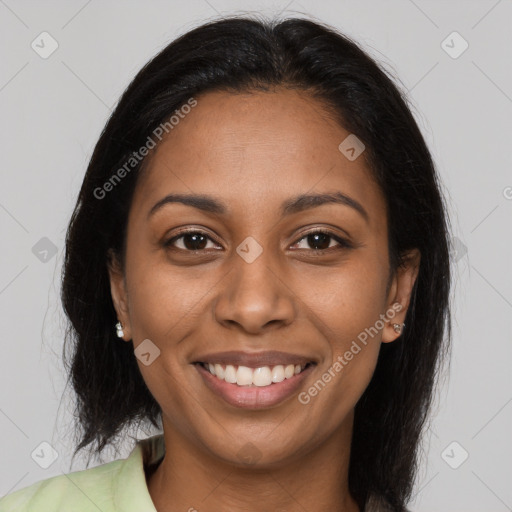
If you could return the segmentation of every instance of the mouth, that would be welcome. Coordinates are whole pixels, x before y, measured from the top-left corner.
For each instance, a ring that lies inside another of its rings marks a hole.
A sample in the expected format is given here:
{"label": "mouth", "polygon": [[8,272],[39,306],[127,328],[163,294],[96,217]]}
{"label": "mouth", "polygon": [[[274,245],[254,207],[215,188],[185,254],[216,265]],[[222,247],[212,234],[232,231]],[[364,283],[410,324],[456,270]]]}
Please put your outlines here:
{"label": "mouth", "polygon": [[203,381],[206,387],[216,399],[220,398],[225,403],[237,408],[257,410],[272,408],[286,401],[296,394],[318,363],[308,357],[275,351],[269,351],[261,353],[249,353],[233,351],[200,356],[193,364]]}
{"label": "mouth", "polygon": [[253,368],[242,365],[200,362],[196,363],[207,371],[218,380],[241,387],[268,387],[282,382],[302,373],[308,368],[316,364],[312,361],[304,364],[286,364],[266,365]]}

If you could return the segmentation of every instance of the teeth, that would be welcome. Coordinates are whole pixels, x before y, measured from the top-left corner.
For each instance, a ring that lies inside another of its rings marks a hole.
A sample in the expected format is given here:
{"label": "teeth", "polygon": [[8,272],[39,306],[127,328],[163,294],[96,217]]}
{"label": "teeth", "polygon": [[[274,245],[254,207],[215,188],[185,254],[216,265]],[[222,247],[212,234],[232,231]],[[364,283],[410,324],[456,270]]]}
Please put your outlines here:
{"label": "teeth", "polygon": [[272,382],[277,383],[281,382],[285,380],[285,373],[284,368],[282,365],[278,365],[273,368],[272,373]]}
{"label": "teeth", "polygon": [[215,375],[221,379],[224,379],[225,375],[225,370],[223,366],[219,364],[215,364],[214,368],[215,372],[213,373],[210,369],[210,373],[214,374]]}
{"label": "teeth", "polygon": [[295,369],[294,365],[286,365],[288,366],[284,367],[284,375],[286,379],[290,378],[294,375],[295,371]]}
{"label": "teeth", "polygon": [[241,386],[254,386],[263,387],[271,385],[273,383],[278,383],[290,378],[300,373],[304,369],[306,365],[277,365],[273,367],[265,366],[257,368],[250,368],[245,366],[241,366],[214,364],[209,363],[203,365],[210,373],[218,378],[227,382]]}
{"label": "teeth", "polygon": [[236,371],[233,365],[227,365],[224,380],[229,383],[236,383]]}
{"label": "teeth", "polygon": [[269,367],[262,367],[255,369],[252,373],[253,373],[252,380],[252,384],[259,386],[269,386],[272,382],[272,373]]}
{"label": "teeth", "polygon": [[247,367],[243,366],[239,366],[237,371],[236,374],[236,383],[239,385],[250,385],[254,382],[252,382],[253,378],[253,370]]}

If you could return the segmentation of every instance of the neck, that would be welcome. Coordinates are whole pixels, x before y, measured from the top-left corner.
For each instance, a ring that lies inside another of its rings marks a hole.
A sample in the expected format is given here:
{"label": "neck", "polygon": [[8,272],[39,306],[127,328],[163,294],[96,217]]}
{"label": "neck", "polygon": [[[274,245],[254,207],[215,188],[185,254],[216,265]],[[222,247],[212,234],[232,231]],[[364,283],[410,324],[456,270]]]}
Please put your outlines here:
{"label": "neck", "polygon": [[158,512],[198,511],[203,512],[215,512],[219,510],[243,510],[249,512],[267,510],[294,512],[299,511],[318,512],[328,510],[335,512],[361,512],[348,489],[348,470],[353,417],[349,418],[331,437],[308,452],[303,451],[301,456],[293,455],[286,461],[263,467],[256,464],[244,467],[227,462],[206,451],[204,447],[194,443],[164,423],[164,432],[166,455],[154,473],[148,476],[148,490]]}

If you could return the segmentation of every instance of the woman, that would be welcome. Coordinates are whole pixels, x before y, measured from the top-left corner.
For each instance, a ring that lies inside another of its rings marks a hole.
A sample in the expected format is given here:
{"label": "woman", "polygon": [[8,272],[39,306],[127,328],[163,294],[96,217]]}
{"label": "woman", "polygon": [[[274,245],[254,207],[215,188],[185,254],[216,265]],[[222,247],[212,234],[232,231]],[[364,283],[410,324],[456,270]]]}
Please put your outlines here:
{"label": "woman", "polygon": [[448,223],[432,158],[405,99],[389,77],[356,43],[326,26],[307,20],[264,21],[238,17],[208,23],[178,38],[143,67],[123,95],[94,150],[67,233],[61,300],[69,320],[70,379],[76,392],[77,448],[99,453],[133,425],[152,424],[164,432],[137,443],[129,458],[45,480],[1,499],[0,511],[118,510],[123,512],[248,510],[299,511],[404,511],[412,493],[420,436],[428,414],[435,378],[450,337]]}

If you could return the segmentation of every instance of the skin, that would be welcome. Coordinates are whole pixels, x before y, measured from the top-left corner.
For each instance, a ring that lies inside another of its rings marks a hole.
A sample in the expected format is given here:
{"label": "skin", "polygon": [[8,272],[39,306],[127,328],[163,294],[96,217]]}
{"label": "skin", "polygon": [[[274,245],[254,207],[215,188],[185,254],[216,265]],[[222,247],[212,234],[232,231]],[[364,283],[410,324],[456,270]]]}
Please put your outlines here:
{"label": "skin", "polygon": [[[158,511],[184,511],[194,508],[202,512],[223,510],[360,511],[348,489],[348,461],[355,405],[371,380],[381,343],[393,342],[398,336],[391,323],[403,323],[421,258],[417,250],[406,255],[406,262],[393,273],[389,266],[385,199],[371,175],[363,154],[350,162],[337,147],[350,134],[329,116],[320,103],[303,92],[280,89],[250,94],[210,93],[197,97],[198,104],[158,146],[136,188],[129,215],[125,269],[112,260],[109,269],[113,301],[124,330],[124,340],[137,347],[147,337],[162,351],[149,367],[137,360],[146,384],[161,407],[167,455],[148,481],[148,490]],[[359,333],[372,325],[397,302],[403,307],[306,406],[295,395],[275,406],[258,411],[232,407],[207,388],[193,363],[200,354],[229,350],[261,351],[274,349],[311,356],[318,364],[298,391],[305,391],[347,351]],[[281,217],[280,204],[298,194],[341,191],[364,206],[368,219],[347,205],[329,203]],[[212,214],[181,203],[167,204],[148,217],[152,207],[169,193],[208,194],[226,203],[226,214]],[[235,250],[250,235],[264,250],[250,265]],[[197,228],[209,237],[194,255],[190,234],[164,246],[185,227]],[[348,240],[352,247],[341,246],[334,238],[308,242],[307,232],[325,232]],[[250,443],[255,446],[259,457],[253,464],[245,465],[237,454]]]}

